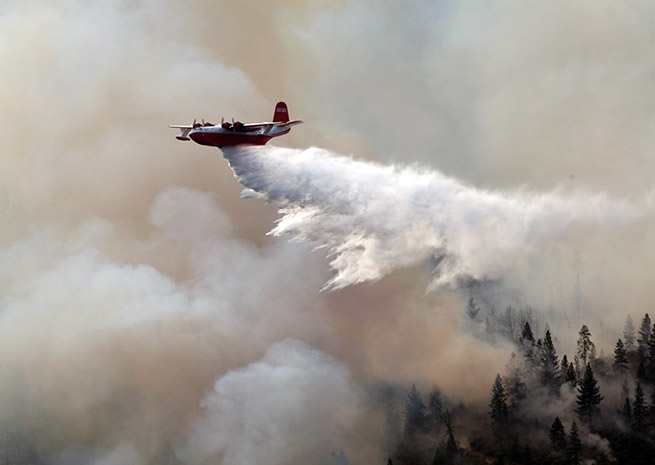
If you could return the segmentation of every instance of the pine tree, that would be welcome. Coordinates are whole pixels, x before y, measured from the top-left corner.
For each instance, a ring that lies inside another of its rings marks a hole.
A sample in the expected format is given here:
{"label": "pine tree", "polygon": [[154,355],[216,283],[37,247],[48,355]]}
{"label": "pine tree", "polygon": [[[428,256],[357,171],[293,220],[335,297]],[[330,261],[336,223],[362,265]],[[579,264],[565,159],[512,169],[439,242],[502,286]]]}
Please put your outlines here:
{"label": "pine tree", "polygon": [[515,353],[512,353],[509,361],[506,366],[507,374],[503,379],[503,385],[505,388],[505,392],[508,406],[508,410],[510,413],[517,410],[520,403],[526,397],[527,389],[526,384],[523,380],[523,373],[520,362],[518,361]]}
{"label": "pine tree", "polygon": [[564,354],[560,363],[559,377],[562,383],[566,380],[566,375],[568,370],[569,364],[568,359],[566,353],[565,356]]}
{"label": "pine tree", "polygon": [[632,424],[632,410],[629,398],[627,397],[626,396],[622,414],[622,415],[627,424],[630,425]]}
{"label": "pine tree", "polygon": [[441,418],[446,428],[445,437],[437,448],[432,464],[435,465],[452,465],[456,463],[459,446],[455,439],[452,428],[452,425],[449,411],[446,411]]}
{"label": "pine tree", "polygon": [[478,315],[480,311],[480,307],[477,306],[472,296],[469,300],[467,307],[466,313],[467,315],[471,320],[476,321]]}
{"label": "pine tree", "polygon": [[576,378],[580,377],[581,373],[582,370],[580,364],[581,366],[580,360],[577,354],[574,357],[572,365],[574,366],[576,375]]}
{"label": "pine tree", "polygon": [[446,411],[445,415],[443,415],[443,421],[446,427],[446,447],[445,447],[447,455],[451,457],[458,451],[459,447],[457,442],[454,437],[452,426],[452,422],[449,411]]}
{"label": "pine tree", "polygon": [[559,361],[551,337],[550,331],[547,329],[544,339],[541,356],[540,365],[540,380],[543,385],[549,388],[550,392],[554,393],[559,389],[558,368]]}
{"label": "pine tree", "polygon": [[648,344],[650,336],[651,330],[651,320],[647,312],[642,320],[638,336],[638,346],[640,355],[643,360],[648,356]]}
{"label": "pine tree", "polygon": [[567,450],[567,454],[569,461],[572,465],[580,465],[580,453],[582,449],[582,446],[578,431],[577,425],[575,421],[572,422],[569,438],[569,445]]}
{"label": "pine tree", "polygon": [[406,429],[410,434],[425,431],[426,429],[426,420],[425,407],[420,394],[414,383],[408,394],[405,406]]}
{"label": "pine tree", "polygon": [[[587,326],[584,324],[579,332],[579,337],[577,343],[577,356],[579,361],[583,367],[590,363],[594,360],[595,356],[595,346],[591,339],[591,334]],[[579,371],[579,367],[575,368]]]}
{"label": "pine tree", "polygon": [[549,437],[551,444],[555,450],[562,450],[566,448],[566,434],[563,426],[559,417],[556,417],[551,426],[549,433]]}
{"label": "pine tree", "polygon": [[638,383],[635,392],[635,396],[633,404],[632,413],[632,420],[633,418],[632,426],[634,431],[639,432],[643,431],[646,421],[646,409],[644,395],[640,383]]}
{"label": "pine tree", "polygon": [[625,322],[624,330],[623,334],[625,342],[625,347],[627,352],[632,352],[635,348],[635,329],[632,318],[628,315]]}
{"label": "pine tree", "polygon": [[565,381],[571,385],[571,386],[575,386],[577,383],[577,376],[575,368],[573,363],[570,363],[568,367],[565,379]]}
{"label": "pine tree", "polygon": [[649,415],[651,422],[655,420],[655,386],[651,395],[650,400]]}
{"label": "pine tree", "polygon": [[599,411],[599,405],[603,398],[600,394],[598,383],[593,374],[590,364],[587,364],[583,378],[578,388],[578,394],[576,398],[576,402],[578,406],[575,410],[580,419],[590,424],[594,415]]}
{"label": "pine tree", "polygon": [[501,379],[500,375],[498,374],[492,388],[492,397],[489,404],[490,409],[489,413],[494,427],[497,431],[502,431],[507,423],[508,417],[508,409],[506,395]]}
{"label": "pine tree", "polygon": [[533,374],[536,378],[536,380],[541,381],[541,363],[543,355],[543,345],[542,340],[540,337],[536,342],[534,349],[534,359],[533,364],[534,362]]}
{"label": "pine tree", "polygon": [[526,321],[521,335],[520,342],[526,364],[527,369],[529,374],[534,376],[534,372],[538,365],[538,360],[535,352],[536,348],[534,336],[528,321]]}
{"label": "pine tree", "polygon": [[655,380],[655,324],[654,324],[650,334],[647,346],[648,348],[648,362],[646,366],[646,378],[650,381]]}
{"label": "pine tree", "polygon": [[429,400],[428,408],[432,427],[436,428],[441,418],[443,405],[439,389],[435,387],[430,395]]}
{"label": "pine tree", "polygon": [[533,343],[535,342],[534,336],[528,321],[527,323],[527,320],[522,331],[521,340],[522,343],[528,342]]}
{"label": "pine tree", "polygon": [[614,352],[614,361],[613,366],[615,371],[623,377],[627,372],[628,368],[628,364],[627,353],[624,345],[621,339],[618,339]]}

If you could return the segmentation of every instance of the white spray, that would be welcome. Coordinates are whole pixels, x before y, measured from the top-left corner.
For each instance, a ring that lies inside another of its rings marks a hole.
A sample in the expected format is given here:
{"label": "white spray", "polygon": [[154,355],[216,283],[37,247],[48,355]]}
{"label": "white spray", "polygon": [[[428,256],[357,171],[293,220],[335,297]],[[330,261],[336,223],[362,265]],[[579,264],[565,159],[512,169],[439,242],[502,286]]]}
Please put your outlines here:
{"label": "white spray", "polygon": [[491,192],[472,188],[439,172],[412,167],[385,166],[335,155],[318,148],[299,150],[270,147],[233,147],[225,149],[224,154],[239,180],[246,188],[242,197],[258,195],[279,206],[283,216],[271,233],[309,242],[326,249],[336,274],[325,287],[338,289],[356,283],[376,280],[395,269],[434,260],[436,276],[432,285],[452,284],[469,279],[482,280],[499,279],[544,240],[561,238],[577,226],[598,226],[631,219],[640,214],[640,209],[627,202],[612,201],[603,195],[552,193],[538,194],[520,191],[511,193]]}

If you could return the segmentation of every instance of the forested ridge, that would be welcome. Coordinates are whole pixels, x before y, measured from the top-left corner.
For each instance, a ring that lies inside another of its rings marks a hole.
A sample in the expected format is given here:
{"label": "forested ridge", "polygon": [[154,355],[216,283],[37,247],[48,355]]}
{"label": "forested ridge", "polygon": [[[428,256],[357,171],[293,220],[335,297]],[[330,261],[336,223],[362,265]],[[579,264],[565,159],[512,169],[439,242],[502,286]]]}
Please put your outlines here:
{"label": "forested ridge", "polygon": [[[504,371],[488,381],[489,397],[487,405],[472,405],[450,402],[436,387],[423,395],[415,385],[405,389],[387,386],[380,388],[380,396],[389,407],[396,398],[397,422],[393,427],[394,416],[387,409],[388,439],[396,445],[389,450],[388,465],[491,464],[655,464],[655,325],[646,313],[637,328],[629,315],[624,328],[613,349],[604,348],[605,356],[599,356],[591,329],[585,324],[579,328],[574,354],[560,354],[554,336],[546,325],[539,336],[532,328],[540,325],[532,312],[509,309],[499,316],[494,311],[481,322],[488,332],[511,340],[514,349]],[[467,311],[468,318],[480,321],[480,308],[471,298]]]}

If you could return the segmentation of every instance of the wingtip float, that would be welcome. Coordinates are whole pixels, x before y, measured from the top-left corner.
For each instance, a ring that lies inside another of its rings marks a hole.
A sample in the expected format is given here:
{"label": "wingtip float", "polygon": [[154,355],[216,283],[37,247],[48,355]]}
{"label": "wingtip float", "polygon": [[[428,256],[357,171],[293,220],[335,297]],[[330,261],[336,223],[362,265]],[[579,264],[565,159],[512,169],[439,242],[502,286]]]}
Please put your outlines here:
{"label": "wingtip float", "polygon": [[220,148],[228,146],[245,145],[265,145],[270,139],[284,135],[290,132],[292,126],[304,123],[300,120],[290,120],[287,106],[285,102],[277,102],[272,122],[251,123],[231,122],[222,121],[220,125],[215,125],[204,121],[200,123],[195,120],[192,125],[172,125],[168,127],[179,129],[180,133],[175,137],[179,140],[184,141],[192,140],[200,145],[213,146]]}

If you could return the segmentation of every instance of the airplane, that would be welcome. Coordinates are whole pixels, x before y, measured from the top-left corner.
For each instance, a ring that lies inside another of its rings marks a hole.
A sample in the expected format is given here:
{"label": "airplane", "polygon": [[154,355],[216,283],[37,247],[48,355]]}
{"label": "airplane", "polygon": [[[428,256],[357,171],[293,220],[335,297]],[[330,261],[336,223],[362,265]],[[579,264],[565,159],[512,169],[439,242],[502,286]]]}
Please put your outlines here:
{"label": "airplane", "polygon": [[200,145],[213,146],[220,148],[227,146],[246,145],[264,145],[272,138],[281,136],[290,132],[292,126],[304,123],[300,120],[289,120],[289,112],[285,102],[277,102],[272,122],[252,123],[243,123],[238,121],[230,123],[222,120],[220,125],[216,125],[206,122],[198,123],[195,119],[192,125],[172,125],[168,127],[179,129],[180,133],[175,138],[182,141],[192,140]]}

